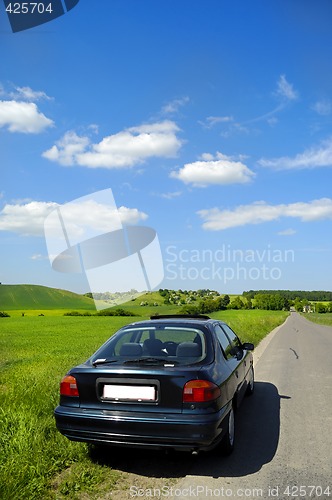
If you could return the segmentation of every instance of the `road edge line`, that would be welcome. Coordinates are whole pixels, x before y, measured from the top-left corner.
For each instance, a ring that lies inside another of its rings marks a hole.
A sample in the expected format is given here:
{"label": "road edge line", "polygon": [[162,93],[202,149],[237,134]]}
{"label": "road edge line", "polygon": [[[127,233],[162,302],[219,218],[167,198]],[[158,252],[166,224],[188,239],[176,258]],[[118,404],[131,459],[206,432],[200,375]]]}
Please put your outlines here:
{"label": "road edge line", "polygon": [[253,352],[254,364],[255,365],[257,364],[267,347],[270,343],[276,334],[287,322],[290,318],[291,316],[291,312],[289,315],[283,323],[275,328],[263,338]]}

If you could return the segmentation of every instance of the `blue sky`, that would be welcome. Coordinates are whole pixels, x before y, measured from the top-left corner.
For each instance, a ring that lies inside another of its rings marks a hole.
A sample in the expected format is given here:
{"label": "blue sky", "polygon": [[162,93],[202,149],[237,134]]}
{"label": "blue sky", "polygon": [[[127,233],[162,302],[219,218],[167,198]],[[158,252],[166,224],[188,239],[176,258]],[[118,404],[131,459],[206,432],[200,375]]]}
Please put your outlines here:
{"label": "blue sky", "polygon": [[237,293],[251,289],[331,289],[332,153],[332,4],[329,0],[257,1],[236,0],[231,2],[217,0],[184,2],[172,1],[82,0],[73,10],[48,24],[15,34],[11,33],[3,6],[0,2],[1,69],[0,78],[0,238],[1,246],[0,279],[2,283],[34,283],[82,292],[89,291],[85,276],[59,273],[51,269],[43,229],[44,220],[54,207],[110,187],[124,223],[145,225],[156,229],[163,255],[165,278],[159,287],[188,289],[209,288],[225,293]]}

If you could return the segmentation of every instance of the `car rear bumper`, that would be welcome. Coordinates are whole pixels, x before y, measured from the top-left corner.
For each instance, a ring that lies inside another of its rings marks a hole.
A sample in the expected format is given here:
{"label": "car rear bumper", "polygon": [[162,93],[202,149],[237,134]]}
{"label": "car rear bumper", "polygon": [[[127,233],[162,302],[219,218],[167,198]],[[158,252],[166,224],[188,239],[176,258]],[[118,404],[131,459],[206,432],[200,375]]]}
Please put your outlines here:
{"label": "car rear bumper", "polygon": [[216,413],[208,414],[152,414],[137,414],[133,415],[128,412],[117,413],[101,410],[91,410],[60,406],[56,408],[54,413],[58,430],[65,436],[71,440],[99,444],[107,444],[119,446],[161,449],[168,448],[191,451],[198,450],[207,450],[213,448],[222,438],[226,430],[227,414],[231,407],[227,405]]}

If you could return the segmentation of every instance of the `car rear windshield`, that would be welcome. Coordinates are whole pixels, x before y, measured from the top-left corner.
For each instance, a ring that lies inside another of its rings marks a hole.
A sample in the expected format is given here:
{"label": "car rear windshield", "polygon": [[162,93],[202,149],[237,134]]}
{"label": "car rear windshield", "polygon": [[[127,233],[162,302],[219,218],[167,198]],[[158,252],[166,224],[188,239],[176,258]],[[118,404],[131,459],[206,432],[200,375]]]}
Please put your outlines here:
{"label": "car rear windshield", "polygon": [[179,364],[183,365],[201,362],[206,356],[206,340],[204,332],[200,329],[191,327],[156,325],[157,326],[136,327],[123,329],[118,332],[105,344],[100,348],[90,360],[93,364],[105,360],[112,362],[147,362],[159,361],[159,364]]}

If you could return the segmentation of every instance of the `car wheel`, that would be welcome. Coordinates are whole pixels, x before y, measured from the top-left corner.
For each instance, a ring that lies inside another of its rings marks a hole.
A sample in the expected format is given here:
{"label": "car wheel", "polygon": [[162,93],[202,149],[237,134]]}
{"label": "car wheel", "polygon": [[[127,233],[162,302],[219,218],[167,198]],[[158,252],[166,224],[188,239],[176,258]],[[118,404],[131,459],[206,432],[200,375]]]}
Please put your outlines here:
{"label": "car wheel", "polygon": [[222,448],[223,454],[227,455],[231,454],[234,449],[235,433],[235,417],[233,405],[227,417],[227,430],[225,435],[221,444]]}
{"label": "car wheel", "polygon": [[249,396],[253,394],[254,392],[254,371],[253,367],[251,367],[249,377],[249,381],[248,386],[246,391],[246,395]]}

